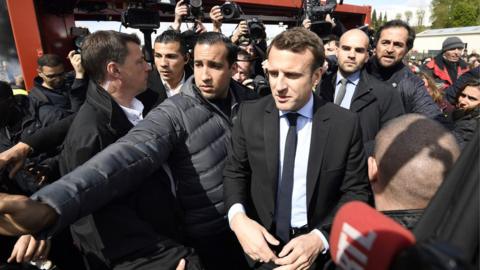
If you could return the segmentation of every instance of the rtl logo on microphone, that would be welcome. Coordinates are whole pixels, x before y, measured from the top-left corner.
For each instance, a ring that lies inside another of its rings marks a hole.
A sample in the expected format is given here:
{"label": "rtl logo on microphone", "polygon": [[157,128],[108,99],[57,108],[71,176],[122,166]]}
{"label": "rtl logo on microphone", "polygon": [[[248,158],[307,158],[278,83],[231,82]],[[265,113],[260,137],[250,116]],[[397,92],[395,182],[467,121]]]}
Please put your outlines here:
{"label": "rtl logo on microphone", "polygon": [[368,255],[370,251],[377,236],[375,232],[371,231],[366,235],[362,235],[362,233],[349,224],[344,222],[340,233],[339,240],[337,248],[335,261],[337,262],[338,266],[343,269],[354,270],[364,270],[367,266],[369,257]]}
{"label": "rtl logo on microphone", "polygon": [[335,216],[330,235],[330,248],[331,256],[334,261],[340,268],[350,270],[387,270],[398,252],[415,243],[415,239],[412,233],[393,220],[382,214],[363,202],[354,201],[356,202],[350,202],[341,207]]}

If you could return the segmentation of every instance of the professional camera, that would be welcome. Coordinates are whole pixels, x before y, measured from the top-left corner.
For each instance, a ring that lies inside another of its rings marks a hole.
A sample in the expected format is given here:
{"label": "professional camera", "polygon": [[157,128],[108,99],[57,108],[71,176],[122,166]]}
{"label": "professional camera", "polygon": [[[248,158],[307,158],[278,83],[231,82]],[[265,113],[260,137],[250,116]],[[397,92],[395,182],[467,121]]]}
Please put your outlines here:
{"label": "professional camera", "polygon": [[266,36],[265,27],[262,21],[256,18],[252,18],[247,20],[248,30],[249,34],[244,36],[244,38],[248,39],[252,42],[257,43],[262,40],[266,39]]}
{"label": "professional camera", "polygon": [[326,15],[332,13],[336,7],[337,3],[336,0],[329,0],[323,5],[320,0],[305,0],[304,7],[305,5],[305,13],[312,23],[311,30],[321,37],[331,34],[332,26],[330,22],[325,21]]}
{"label": "professional camera", "polygon": [[145,8],[130,7],[125,11],[121,15],[121,21],[123,26],[127,27],[139,29],[156,29],[160,27],[160,16],[158,12],[154,10],[145,9]]}
{"label": "professional camera", "polygon": [[71,27],[70,33],[74,38],[74,44],[75,50],[77,53],[81,53],[81,48],[83,44],[83,42],[86,36],[88,36],[90,33],[88,29],[89,28],[77,27]]}
{"label": "professional camera", "polygon": [[242,12],[241,7],[237,4],[234,2],[230,2],[226,1],[221,7],[221,12],[223,16],[224,19],[227,20],[235,19],[239,18]]}
{"label": "professional camera", "polygon": [[192,21],[199,20],[203,20],[204,16],[204,11],[202,5],[202,0],[185,0],[184,2],[187,4],[188,8],[188,13],[189,13],[186,18],[183,19]]}

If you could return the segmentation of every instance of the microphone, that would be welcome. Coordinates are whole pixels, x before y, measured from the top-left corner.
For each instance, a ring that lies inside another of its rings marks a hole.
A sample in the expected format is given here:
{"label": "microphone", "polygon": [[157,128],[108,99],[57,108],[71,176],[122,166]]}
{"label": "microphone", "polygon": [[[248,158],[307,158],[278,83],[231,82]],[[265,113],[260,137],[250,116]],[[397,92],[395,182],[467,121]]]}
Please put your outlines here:
{"label": "microphone", "polygon": [[363,202],[355,201],[346,204],[339,209],[334,219],[330,237],[330,250],[332,259],[339,268],[351,270],[381,270],[388,269],[391,263],[399,252],[404,249],[415,244],[415,238],[412,233],[390,218],[387,217]]}

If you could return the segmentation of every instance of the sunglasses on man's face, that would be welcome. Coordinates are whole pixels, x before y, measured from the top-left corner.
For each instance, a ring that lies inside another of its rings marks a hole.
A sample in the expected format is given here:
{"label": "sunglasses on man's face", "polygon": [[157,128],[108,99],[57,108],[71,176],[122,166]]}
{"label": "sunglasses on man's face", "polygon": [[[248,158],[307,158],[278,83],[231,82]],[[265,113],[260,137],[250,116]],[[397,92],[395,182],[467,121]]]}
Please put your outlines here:
{"label": "sunglasses on man's face", "polygon": [[62,72],[60,73],[52,74],[48,74],[42,73],[45,77],[49,79],[53,79],[57,77],[62,77],[65,73],[66,72]]}

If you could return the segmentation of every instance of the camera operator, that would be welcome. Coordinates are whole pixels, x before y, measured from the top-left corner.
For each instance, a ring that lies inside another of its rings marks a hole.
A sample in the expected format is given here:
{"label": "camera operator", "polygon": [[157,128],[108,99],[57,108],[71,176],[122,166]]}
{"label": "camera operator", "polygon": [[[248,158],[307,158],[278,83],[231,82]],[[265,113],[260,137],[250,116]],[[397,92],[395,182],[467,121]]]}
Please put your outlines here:
{"label": "camera operator", "polygon": [[232,34],[231,39],[233,43],[238,45],[240,49],[247,51],[250,55],[250,57],[253,62],[253,70],[252,77],[259,75],[265,78],[265,75],[261,64],[265,59],[265,53],[267,45],[266,42],[266,36],[265,27],[262,22],[254,18],[249,20],[244,20],[239,23],[236,28]]}
{"label": "camera operator", "polygon": [[[331,24],[331,31],[327,31],[326,35],[323,35],[318,33],[316,34],[319,35],[324,40],[325,36],[331,34],[336,36],[339,37],[344,33],[347,31],[345,27],[341,22],[341,21],[334,18],[329,14],[325,14],[325,22],[327,22]],[[312,23],[316,23],[311,21],[313,20],[306,18],[305,18],[302,23],[303,27],[304,27],[314,32],[315,32],[312,28]]]}
{"label": "camera operator", "polygon": [[213,32],[217,32],[222,33],[221,28],[222,22],[224,18],[222,12],[221,7],[217,5],[215,7],[214,5],[210,11],[209,16],[212,22],[213,28]]}
{"label": "camera operator", "polygon": [[202,17],[199,13],[204,13],[200,7],[199,11],[195,12],[197,14],[192,14],[191,9],[189,6],[188,1],[184,0],[181,0],[177,2],[175,9],[175,16],[173,24],[170,27],[170,29],[180,32],[181,30],[181,25],[185,18],[192,20],[194,24],[191,30],[198,34],[206,31],[206,29],[202,22]]}

